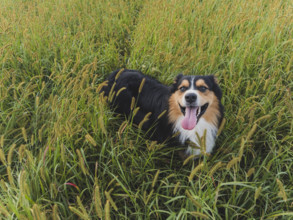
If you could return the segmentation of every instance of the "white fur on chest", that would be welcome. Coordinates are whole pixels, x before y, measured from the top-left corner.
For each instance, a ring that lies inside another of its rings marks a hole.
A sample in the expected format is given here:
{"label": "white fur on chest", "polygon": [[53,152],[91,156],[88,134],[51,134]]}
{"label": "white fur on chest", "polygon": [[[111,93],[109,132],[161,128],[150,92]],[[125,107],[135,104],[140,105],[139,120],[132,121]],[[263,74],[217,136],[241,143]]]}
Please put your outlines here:
{"label": "white fur on chest", "polygon": [[[212,124],[207,122],[204,118],[200,118],[200,119],[196,126],[191,130],[186,130],[182,128],[181,123],[183,119],[182,115],[176,122],[173,129],[174,133],[179,132],[180,132],[179,136],[179,141],[183,144],[188,140],[192,142],[197,146],[201,147],[200,144],[200,140],[198,140],[198,136],[201,138],[204,134],[204,133],[206,129],[206,138],[205,142],[206,144],[205,149],[205,153],[211,153],[215,145],[216,133],[217,135],[218,128]],[[201,154],[201,150],[195,148],[189,145],[186,151],[186,154],[191,155],[191,154],[195,155],[199,155]],[[197,137],[196,132],[198,135]]]}

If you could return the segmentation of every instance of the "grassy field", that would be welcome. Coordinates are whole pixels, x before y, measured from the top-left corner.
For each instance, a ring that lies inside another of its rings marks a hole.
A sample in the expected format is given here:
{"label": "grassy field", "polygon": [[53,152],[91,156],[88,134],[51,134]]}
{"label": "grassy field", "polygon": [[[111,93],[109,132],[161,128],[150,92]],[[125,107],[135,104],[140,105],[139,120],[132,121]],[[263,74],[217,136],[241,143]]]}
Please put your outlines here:
{"label": "grassy field", "polygon": [[[117,0],[106,1],[86,0],[1,0],[0,5],[0,208],[0,219],[179,219],[293,219],[293,103],[292,99],[293,81],[293,6],[291,0],[259,1],[224,0],[184,1],[168,0],[129,1]],[[195,161],[183,162],[177,157],[178,149],[152,143],[144,138],[142,132],[132,127],[131,123],[116,117],[99,97],[98,86],[111,71],[121,67],[138,69],[168,84],[172,83],[174,77],[181,72],[185,74],[216,74],[223,92],[223,103],[225,107],[225,124],[217,140],[217,148],[211,156],[205,156]]]}

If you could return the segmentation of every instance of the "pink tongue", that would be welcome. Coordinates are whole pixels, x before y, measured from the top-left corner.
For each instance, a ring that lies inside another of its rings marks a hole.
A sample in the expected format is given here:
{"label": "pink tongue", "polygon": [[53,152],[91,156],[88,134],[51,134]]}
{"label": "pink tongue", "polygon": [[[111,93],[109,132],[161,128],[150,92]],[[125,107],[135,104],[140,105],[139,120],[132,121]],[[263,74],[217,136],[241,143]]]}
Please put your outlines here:
{"label": "pink tongue", "polygon": [[192,130],[195,127],[197,122],[196,111],[198,107],[192,107],[194,108],[186,107],[185,111],[185,115],[183,121],[182,120],[181,125],[184,129],[188,130]]}

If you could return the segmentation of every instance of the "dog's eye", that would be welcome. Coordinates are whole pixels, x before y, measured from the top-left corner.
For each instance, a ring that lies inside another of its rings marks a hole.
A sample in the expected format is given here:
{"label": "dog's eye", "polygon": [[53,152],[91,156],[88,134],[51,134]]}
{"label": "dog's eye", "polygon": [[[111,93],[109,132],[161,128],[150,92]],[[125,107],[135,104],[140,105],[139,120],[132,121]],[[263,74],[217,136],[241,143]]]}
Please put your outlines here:
{"label": "dog's eye", "polygon": [[199,88],[198,86],[198,90],[202,92],[205,92],[207,89],[208,88],[204,86],[200,86]]}
{"label": "dog's eye", "polygon": [[183,86],[179,88],[181,92],[183,92],[187,90],[187,87]]}

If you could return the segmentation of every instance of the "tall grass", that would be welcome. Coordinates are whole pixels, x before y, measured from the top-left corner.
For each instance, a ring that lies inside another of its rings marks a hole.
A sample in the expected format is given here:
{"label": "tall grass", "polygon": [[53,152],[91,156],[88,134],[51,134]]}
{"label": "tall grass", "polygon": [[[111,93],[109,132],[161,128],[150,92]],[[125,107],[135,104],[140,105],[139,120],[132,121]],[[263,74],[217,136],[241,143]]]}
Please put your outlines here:
{"label": "tall grass", "polygon": [[[288,219],[293,217],[293,143],[293,110],[292,93],[293,85],[292,50],[293,10],[291,1],[188,1],[131,1],[113,0],[109,1],[53,0],[14,1],[2,0],[0,5],[0,218],[11,219],[115,219],[189,219],[193,218],[220,219]],[[144,133],[132,126],[130,121],[115,117],[98,93],[98,84],[104,80],[107,74],[119,67],[136,68],[169,84],[180,71],[186,74],[215,74],[224,93],[225,123],[217,142],[217,148],[211,156],[205,156],[195,161],[181,161],[178,156],[178,150],[144,139]]]}

